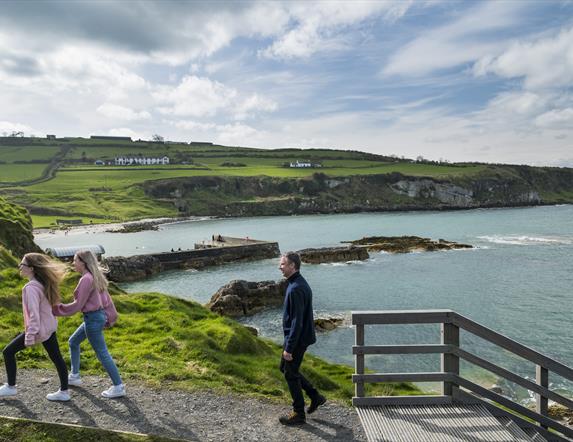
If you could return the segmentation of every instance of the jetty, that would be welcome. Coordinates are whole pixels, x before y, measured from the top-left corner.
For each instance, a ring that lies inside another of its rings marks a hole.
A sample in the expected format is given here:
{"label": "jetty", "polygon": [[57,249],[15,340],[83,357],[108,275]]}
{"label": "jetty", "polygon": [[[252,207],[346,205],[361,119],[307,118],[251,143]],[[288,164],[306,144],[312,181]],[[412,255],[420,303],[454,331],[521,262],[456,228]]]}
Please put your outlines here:
{"label": "jetty", "polygon": [[124,257],[120,256],[105,258],[104,262],[109,270],[108,279],[117,282],[127,282],[143,279],[166,270],[181,269],[200,269],[206,267],[241,261],[248,261],[275,258],[281,255],[278,242],[259,240],[246,237],[241,238],[218,235],[212,235],[211,239],[194,244],[194,248],[187,250],[178,249],[164,252]]}

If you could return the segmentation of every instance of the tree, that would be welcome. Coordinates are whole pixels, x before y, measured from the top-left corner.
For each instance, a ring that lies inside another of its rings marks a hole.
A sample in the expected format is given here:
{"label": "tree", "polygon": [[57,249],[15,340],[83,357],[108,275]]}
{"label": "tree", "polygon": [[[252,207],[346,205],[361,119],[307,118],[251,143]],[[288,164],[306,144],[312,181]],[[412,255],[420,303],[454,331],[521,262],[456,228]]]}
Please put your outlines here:
{"label": "tree", "polygon": [[156,142],[160,142],[163,143],[164,141],[164,137],[158,134],[154,134],[153,136],[152,134],[152,141]]}

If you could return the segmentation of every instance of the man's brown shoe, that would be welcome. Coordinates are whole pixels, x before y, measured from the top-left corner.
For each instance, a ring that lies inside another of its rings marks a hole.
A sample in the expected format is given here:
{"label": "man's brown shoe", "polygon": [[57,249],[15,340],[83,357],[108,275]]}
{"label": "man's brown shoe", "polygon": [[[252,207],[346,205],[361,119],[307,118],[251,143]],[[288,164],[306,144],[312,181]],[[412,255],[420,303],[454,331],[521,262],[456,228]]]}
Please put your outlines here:
{"label": "man's brown shoe", "polygon": [[306,422],[305,415],[300,413],[295,412],[293,411],[287,415],[279,417],[279,420],[281,424],[289,426],[292,425],[298,425],[303,424]]}
{"label": "man's brown shoe", "polygon": [[314,413],[317,409],[318,407],[323,405],[326,403],[327,399],[323,396],[319,394],[314,398],[312,399],[309,407],[307,407],[307,413],[310,414]]}

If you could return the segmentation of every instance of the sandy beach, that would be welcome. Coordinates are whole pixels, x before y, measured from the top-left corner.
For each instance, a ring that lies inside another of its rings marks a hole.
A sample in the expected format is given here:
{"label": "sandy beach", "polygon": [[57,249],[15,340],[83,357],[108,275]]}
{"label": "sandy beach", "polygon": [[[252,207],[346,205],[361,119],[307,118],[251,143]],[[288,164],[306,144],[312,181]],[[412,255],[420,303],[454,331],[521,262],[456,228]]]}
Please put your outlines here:
{"label": "sandy beach", "polygon": [[71,225],[66,228],[43,228],[33,229],[34,238],[39,239],[56,236],[72,236],[118,230],[119,231],[125,226],[131,226],[143,224],[147,224],[151,226],[155,226],[165,224],[173,224],[192,221],[202,221],[216,218],[205,216],[191,216],[187,217],[173,218],[168,217],[143,219],[135,221],[130,221],[119,223],[93,224]]}

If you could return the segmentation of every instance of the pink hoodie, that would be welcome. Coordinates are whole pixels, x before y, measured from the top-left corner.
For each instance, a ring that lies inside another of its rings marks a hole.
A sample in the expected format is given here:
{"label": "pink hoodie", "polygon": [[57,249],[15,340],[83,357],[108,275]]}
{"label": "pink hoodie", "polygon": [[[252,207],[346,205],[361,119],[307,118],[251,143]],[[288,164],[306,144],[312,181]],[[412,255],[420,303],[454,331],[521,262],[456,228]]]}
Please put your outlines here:
{"label": "pink hoodie", "polygon": [[52,307],[49,302],[44,293],[44,287],[38,280],[30,280],[24,287],[22,291],[22,302],[25,330],[25,346],[31,346],[46,341],[57,329],[57,321],[52,312]]}
{"label": "pink hoodie", "polygon": [[84,313],[92,312],[103,308],[107,316],[107,326],[113,325],[117,319],[117,313],[111,297],[107,291],[99,292],[95,289],[93,281],[93,276],[90,272],[86,272],[80,279],[74,293],[74,302],[67,304],[58,304],[53,307],[53,313],[57,316],[69,316],[80,311]]}

